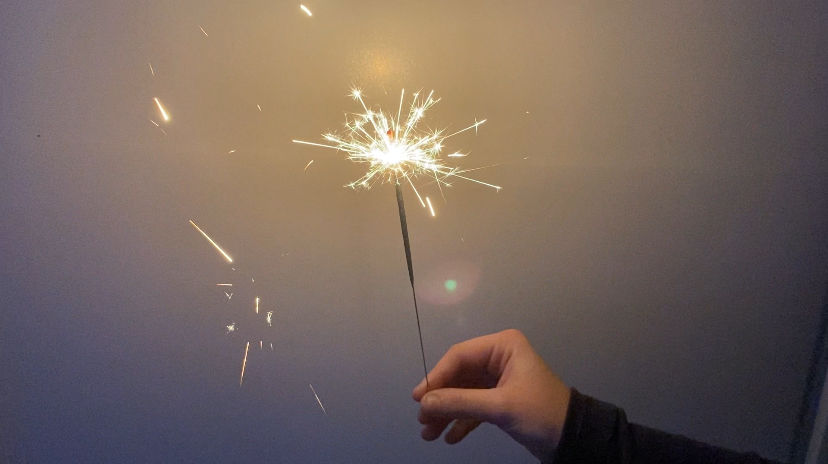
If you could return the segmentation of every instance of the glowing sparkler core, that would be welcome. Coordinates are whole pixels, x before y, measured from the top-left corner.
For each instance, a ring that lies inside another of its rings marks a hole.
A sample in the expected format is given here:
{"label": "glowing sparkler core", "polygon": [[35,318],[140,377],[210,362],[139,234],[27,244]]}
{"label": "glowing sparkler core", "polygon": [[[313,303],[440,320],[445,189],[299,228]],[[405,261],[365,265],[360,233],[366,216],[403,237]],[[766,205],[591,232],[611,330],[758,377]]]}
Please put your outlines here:
{"label": "glowing sparkler core", "polygon": [[[486,120],[476,121],[473,125],[445,136],[444,130],[421,130],[417,126],[428,109],[440,100],[432,98],[433,92],[424,98],[415,92],[407,115],[403,121],[402,112],[405,90],[401,92],[400,103],[397,116],[387,115],[381,110],[375,111],[368,108],[359,89],[352,89],[351,96],[361,104],[365,112],[360,114],[352,114],[350,119],[346,114],[345,131],[341,133],[330,133],[322,135],[331,145],[292,140],[293,142],[330,148],[347,152],[349,160],[370,165],[368,171],[363,177],[345,186],[353,188],[369,188],[376,182],[394,182],[407,180],[413,186],[412,179],[422,175],[433,178],[439,186],[449,185],[448,178],[455,177],[482,184],[499,190],[501,187],[460,175],[469,171],[446,165],[440,155],[445,139],[481,125]],[[448,157],[461,155],[457,152]]]}

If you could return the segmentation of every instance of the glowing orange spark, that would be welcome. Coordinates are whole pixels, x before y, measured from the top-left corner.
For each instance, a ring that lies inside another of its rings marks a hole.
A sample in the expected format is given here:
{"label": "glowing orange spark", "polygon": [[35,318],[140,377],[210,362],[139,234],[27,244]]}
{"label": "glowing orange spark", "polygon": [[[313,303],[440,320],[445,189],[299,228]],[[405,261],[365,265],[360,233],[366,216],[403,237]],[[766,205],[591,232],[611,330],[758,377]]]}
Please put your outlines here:
{"label": "glowing orange spark", "polygon": [[227,260],[228,262],[232,263],[233,261],[231,257],[223,250],[204,232],[191,220],[189,222],[216,248]]}
{"label": "glowing orange spark", "polygon": [[247,342],[244,359],[243,358],[243,363],[241,371],[240,384],[240,388],[243,382],[243,379],[246,363],[247,356],[250,342]]}
{"label": "glowing orange spark", "polygon": [[325,414],[326,416],[327,414],[324,407],[321,402],[317,394],[311,384],[309,384],[310,388],[311,388],[313,393],[316,398],[318,403]]}
{"label": "glowing orange spark", "polygon": [[154,98],[154,100],[158,107],[164,120],[165,121],[169,121],[170,119],[168,115],[162,106],[158,98]]}

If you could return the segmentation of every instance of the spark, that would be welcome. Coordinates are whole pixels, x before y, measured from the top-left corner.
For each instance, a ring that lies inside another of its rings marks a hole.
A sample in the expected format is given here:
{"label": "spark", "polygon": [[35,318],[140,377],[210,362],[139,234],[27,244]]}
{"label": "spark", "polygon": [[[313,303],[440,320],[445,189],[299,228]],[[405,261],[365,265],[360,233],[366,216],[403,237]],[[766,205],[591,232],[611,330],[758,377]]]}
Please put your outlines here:
{"label": "spark", "polygon": [[456,153],[448,155],[448,157],[464,157],[468,155],[460,153],[459,153]]}
{"label": "spark", "polygon": [[237,330],[236,324],[234,322],[227,326],[226,325],[227,330],[227,334],[229,334],[229,333]]}
{"label": "spark", "polygon": [[215,285],[219,286],[233,286],[233,284],[231,283],[219,283]]}
{"label": "spark", "polygon": [[160,127],[156,122],[151,119],[148,120],[157,127]]}
{"label": "spark", "polygon": [[235,148],[234,150],[230,150],[227,154],[231,154],[235,152],[236,152]]}
{"label": "spark", "polygon": [[262,349],[263,343],[264,342],[260,340],[260,349]]}
{"label": "spark", "polygon": [[233,293],[229,293],[229,295],[226,291],[225,294],[228,298],[229,299],[227,300],[232,299]]}
{"label": "spark", "polygon": [[316,398],[318,403],[325,414],[326,416],[327,414],[324,407],[321,402],[317,394],[311,384],[309,384],[310,388],[311,388],[313,393]]}
{"label": "spark", "polygon": [[460,240],[461,238],[461,242],[465,243],[464,242],[464,240],[461,236]]}
{"label": "spark", "polygon": [[162,106],[158,98],[154,98],[154,100],[158,107],[161,113],[164,120],[165,121],[169,121],[170,119],[168,115]]}
{"label": "spark", "polygon": [[[349,95],[361,104],[364,113],[346,115],[344,132],[322,134],[327,143],[316,143],[297,140],[292,142],[323,147],[345,152],[348,160],[369,165],[367,174],[345,186],[353,188],[369,188],[377,182],[386,183],[407,182],[413,187],[412,179],[424,176],[433,179],[439,187],[451,185],[448,180],[454,177],[471,181],[500,190],[501,187],[461,175],[469,171],[446,165],[441,154],[446,139],[471,129],[476,129],[487,120],[478,121],[465,128],[447,135],[445,129],[419,129],[418,124],[423,120],[425,112],[440,100],[432,98],[433,91],[426,96],[415,93],[405,116],[402,112],[406,91],[401,92],[398,115],[387,114],[380,110],[371,109],[365,104],[361,90],[354,88]],[[448,157],[465,156],[460,153],[454,153]]]}
{"label": "spark", "polygon": [[259,311],[259,297],[256,297],[255,302],[255,311],[258,315]]}
{"label": "spark", "polygon": [[231,257],[223,250],[204,232],[191,220],[189,222],[216,248],[227,260],[228,262],[232,263],[233,261]]}
{"label": "spark", "polygon": [[273,345],[271,342],[270,345],[271,351],[273,351]]}
{"label": "spark", "polygon": [[150,62],[148,62],[152,75],[154,76],[154,71]]}
{"label": "spark", "polygon": [[273,311],[269,311],[266,316],[266,321],[268,325],[268,326],[272,326],[272,317]]}
{"label": "spark", "polygon": [[159,126],[159,128],[164,135],[167,136],[167,133],[162,129],[164,128],[160,128]]}
{"label": "spark", "polygon": [[300,4],[300,8],[306,13],[309,15],[307,16],[312,16],[312,14],[310,10],[305,6]]}
{"label": "spark", "polygon": [[246,363],[247,356],[249,348],[250,342],[247,342],[245,353],[243,361],[242,370],[241,368],[240,387],[242,386],[243,380]]}
{"label": "spark", "polygon": [[208,35],[204,29],[199,25],[200,30],[204,33],[205,36],[209,36]]}
{"label": "spark", "polygon": [[261,113],[262,110],[259,104],[257,104],[257,107]]}
{"label": "spark", "polygon": [[311,160],[306,166],[303,170],[303,171],[307,170],[308,167],[312,164],[314,160]]}
{"label": "spark", "polygon": [[431,214],[432,216],[436,216],[435,213],[435,212],[429,198],[427,197],[426,196],[426,201],[428,204],[429,210],[430,208]]}

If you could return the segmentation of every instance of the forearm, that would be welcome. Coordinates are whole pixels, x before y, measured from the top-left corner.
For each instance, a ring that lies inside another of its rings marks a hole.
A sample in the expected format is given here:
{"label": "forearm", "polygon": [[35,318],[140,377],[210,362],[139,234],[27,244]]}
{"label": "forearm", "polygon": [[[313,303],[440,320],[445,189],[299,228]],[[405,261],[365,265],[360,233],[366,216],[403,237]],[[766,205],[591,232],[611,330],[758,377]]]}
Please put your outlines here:
{"label": "forearm", "polygon": [[739,464],[768,464],[773,463],[753,454],[743,454],[698,442],[685,437],[671,434],[635,424],[628,423],[624,411],[616,406],[596,400],[573,389],[561,440],[554,455],[545,460],[544,463],[566,464],[584,462],[615,464],[642,464],[659,463],[700,464],[704,463]]}

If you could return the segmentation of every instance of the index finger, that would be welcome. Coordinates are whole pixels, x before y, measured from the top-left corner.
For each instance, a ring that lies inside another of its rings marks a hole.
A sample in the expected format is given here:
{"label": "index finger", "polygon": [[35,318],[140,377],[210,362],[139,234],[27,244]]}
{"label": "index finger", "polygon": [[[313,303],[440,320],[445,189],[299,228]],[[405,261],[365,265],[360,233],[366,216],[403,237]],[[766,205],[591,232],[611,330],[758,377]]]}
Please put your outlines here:
{"label": "index finger", "polygon": [[502,374],[518,337],[524,336],[515,330],[508,330],[493,334],[482,336],[453,345],[428,374],[428,383],[425,378],[412,392],[413,399],[419,402],[428,391],[441,388],[452,387],[490,388],[496,386],[498,380]]}

